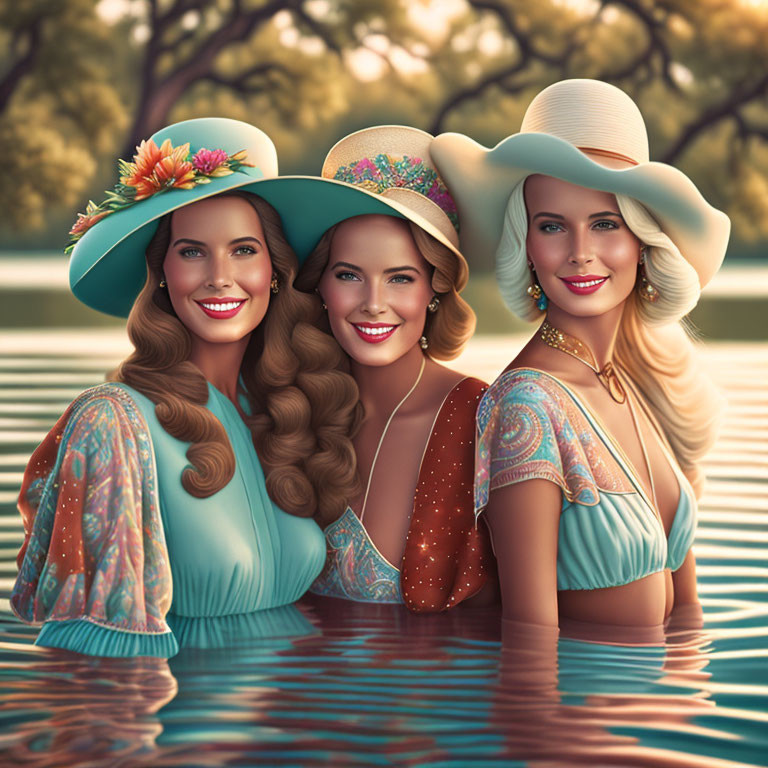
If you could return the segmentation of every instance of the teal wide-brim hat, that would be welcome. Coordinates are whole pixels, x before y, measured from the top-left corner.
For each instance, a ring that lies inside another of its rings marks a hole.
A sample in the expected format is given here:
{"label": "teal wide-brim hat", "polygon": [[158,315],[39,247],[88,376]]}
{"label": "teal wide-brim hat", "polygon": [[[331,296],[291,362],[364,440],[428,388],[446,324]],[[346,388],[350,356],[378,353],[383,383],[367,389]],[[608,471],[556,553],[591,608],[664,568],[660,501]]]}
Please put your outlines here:
{"label": "teal wide-brim hat", "polygon": [[[430,161],[423,162],[418,155],[427,157],[431,135],[407,127],[389,126],[358,132],[365,135],[366,141],[348,137],[337,144],[325,160],[324,176],[338,175],[339,167],[345,175],[336,179],[304,176],[278,177],[277,153],[268,135],[248,123],[222,118],[200,118],[177,123],[161,130],[139,146],[133,164],[120,162],[121,182],[98,207],[91,204],[72,229],[74,243],[69,268],[71,289],[76,297],[90,307],[112,315],[127,316],[146,279],[145,251],[163,216],[189,204],[235,189],[255,193],[271,204],[281,217],[284,234],[302,264],[327,229],[343,220],[357,215],[384,214],[412,220],[456,253],[466,273],[466,264],[458,250],[458,236],[442,205],[454,208]],[[376,167],[366,159],[370,142],[377,146]],[[388,154],[396,143],[401,151],[395,158]],[[334,158],[349,161],[346,166],[334,165]],[[355,147],[355,158],[348,152]],[[410,152],[404,159],[403,150]]]}
{"label": "teal wide-brim hat", "polygon": [[644,205],[697,273],[701,287],[707,284],[720,266],[725,255],[731,223],[726,214],[709,205],[687,175],[670,165],[649,161],[648,137],[642,115],[632,99],[618,88],[598,80],[576,79],[560,81],[542,90],[529,105],[519,132],[501,141],[494,149],[488,149],[462,134],[448,133],[436,137],[431,147],[431,155],[457,205],[461,228],[461,247],[468,258],[492,263],[501,237],[507,204],[513,188],[531,174],[542,174],[596,190],[629,196]]}

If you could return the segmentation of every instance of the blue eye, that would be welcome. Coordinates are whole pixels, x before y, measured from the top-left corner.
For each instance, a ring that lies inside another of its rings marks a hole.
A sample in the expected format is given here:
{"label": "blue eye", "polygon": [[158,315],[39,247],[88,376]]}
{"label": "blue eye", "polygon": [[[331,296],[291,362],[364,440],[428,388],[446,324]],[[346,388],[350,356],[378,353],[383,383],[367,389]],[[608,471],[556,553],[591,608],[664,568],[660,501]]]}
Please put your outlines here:
{"label": "blue eye", "polygon": [[359,280],[359,276],[350,271],[341,271],[336,273],[335,272],[335,277],[340,280],[345,281],[352,281]]}
{"label": "blue eye", "polygon": [[412,283],[414,282],[413,278],[409,275],[403,274],[396,274],[391,277],[390,280],[391,283],[403,284]]}
{"label": "blue eye", "polygon": [[200,249],[195,247],[186,247],[181,250],[180,253],[183,257],[188,258],[195,258],[199,257],[203,255]]}
{"label": "blue eye", "polygon": [[547,234],[562,231],[562,226],[555,222],[543,222],[539,227],[540,231]]}
{"label": "blue eye", "polygon": [[594,223],[593,228],[599,230],[613,230],[619,228],[619,223],[613,220],[607,219],[605,220],[600,220]]}

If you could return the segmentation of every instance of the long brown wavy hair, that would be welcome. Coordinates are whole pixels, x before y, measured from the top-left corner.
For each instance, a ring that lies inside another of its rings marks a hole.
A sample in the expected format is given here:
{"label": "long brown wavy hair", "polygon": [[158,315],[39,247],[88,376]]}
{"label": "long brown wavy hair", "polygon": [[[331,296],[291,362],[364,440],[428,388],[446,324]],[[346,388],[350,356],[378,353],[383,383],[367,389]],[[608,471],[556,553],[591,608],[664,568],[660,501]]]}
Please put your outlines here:
{"label": "long brown wavy hair", "polygon": [[[474,332],[476,319],[473,309],[458,295],[468,281],[468,270],[465,262],[417,225],[409,221],[408,225],[417,248],[426,261],[432,266],[431,285],[440,301],[436,313],[428,313],[424,333],[428,341],[427,354],[434,359],[447,360],[456,358]],[[302,291],[314,293],[328,264],[333,237],[339,223],[327,230],[300,270],[294,286]],[[330,327],[325,315],[319,327],[330,335]]]}
{"label": "long brown wavy hair", "polygon": [[[337,518],[357,488],[355,456],[349,433],[355,417],[358,394],[355,382],[345,371],[346,357],[334,339],[314,327],[321,310],[319,300],[292,288],[299,264],[284,236],[279,215],[269,203],[250,192],[236,191],[224,194],[245,199],[259,214],[279,289],[272,297],[265,318],[252,334],[240,370],[251,414],[245,418],[265,472],[268,494],[284,512],[321,521]],[[158,422],[172,436],[191,445],[186,454],[190,464],[182,473],[182,486],[194,497],[212,496],[229,482],[235,471],[235,457],[224,427],[207,408],[208,388],[206,379],[190,360],[191,336],[174,311],[166,290],[158,286],[163,278],[163,264],[170,242],[172,213],[160,219],[158,229],[146,250],[147,280],[129,315],[127,331],[136,350],[107,378],[130,385],[153,401]]]}

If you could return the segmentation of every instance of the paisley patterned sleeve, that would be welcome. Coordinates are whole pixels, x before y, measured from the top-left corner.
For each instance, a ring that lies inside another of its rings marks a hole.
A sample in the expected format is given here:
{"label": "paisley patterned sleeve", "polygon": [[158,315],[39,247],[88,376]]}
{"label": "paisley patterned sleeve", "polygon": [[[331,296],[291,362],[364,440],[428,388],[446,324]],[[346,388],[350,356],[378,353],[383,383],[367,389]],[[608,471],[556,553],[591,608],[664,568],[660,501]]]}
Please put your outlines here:
{"label": "paisley patterned sleeve", "polygon": [[560,486],[565,500],[591,506],[599,502],[599,491],[590,465],[589,450],[583,443],[591,439],[581,427],[583,421],[571,417],[565,395],[535,376],[533,371],[512,371],[501,376],[486,393],[478,408],[475,462],[475,516],[479,515],[487,505],[490,492],[498,488],[532,479],[546,479]]}
{"label": "paisley patterned sleeve", "polygon": [[36,643],[97,656],[172,656],[179,648],[164,618],[171,603],[171,575],[158,504],[152,444],[144,419],[128,393],[120,385],[106,384],[88,391],[72,404],[34,454],[25,473],[19,502],[26,538],[18,557],[19,574],[11,596],[12,609],[26,622],[45,622]]}

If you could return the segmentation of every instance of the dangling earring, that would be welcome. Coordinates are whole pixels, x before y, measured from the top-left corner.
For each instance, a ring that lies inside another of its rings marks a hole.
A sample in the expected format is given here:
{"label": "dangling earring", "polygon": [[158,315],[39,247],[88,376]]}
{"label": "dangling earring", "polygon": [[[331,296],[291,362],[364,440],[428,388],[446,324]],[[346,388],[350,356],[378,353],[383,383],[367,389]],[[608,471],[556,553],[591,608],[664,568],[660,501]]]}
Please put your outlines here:
{"label": "dangling earring", "polygon": [[645,267],[647,255],[647,248],[642,248],[639,263],[639,272],[640,282],[638,288],[640,295],[642,299],[651,303],[655,303],[660,298],[660,292],[649,281],[647,277]]}
{"label": "dangling earring", "polygon": [[427,308],[431,313],[435,313],[437,311],[440,301],[439,297],[435,295],[432,299],[427,306]]}
{"label": "dangling earring", "polygon": [[528,260],[528,266],[531,273],[532,282],[526,290],[527,293],[536,304],[537,308],[541,311],[545,311],[548,305],[548,298],[539,284],[536,277],[532,262]]}
{"label": "dangling earring", "polygon": [[161,288],[165,288],[167,287],[167,283],[165,279],[164,279],[159,282],[159,287]]}
{"label": "dangling earring", "polygon": [[422,335],[419,340],[419,344],[422,350],[427,350],[429,345],[428,339],[427,339],[425,335]]}
{"label": "dangling earring", "polygon": [[278,294],[279,288],[278,278],[277,274],[273,273],[270,285],[271,292],[274,294]]}

